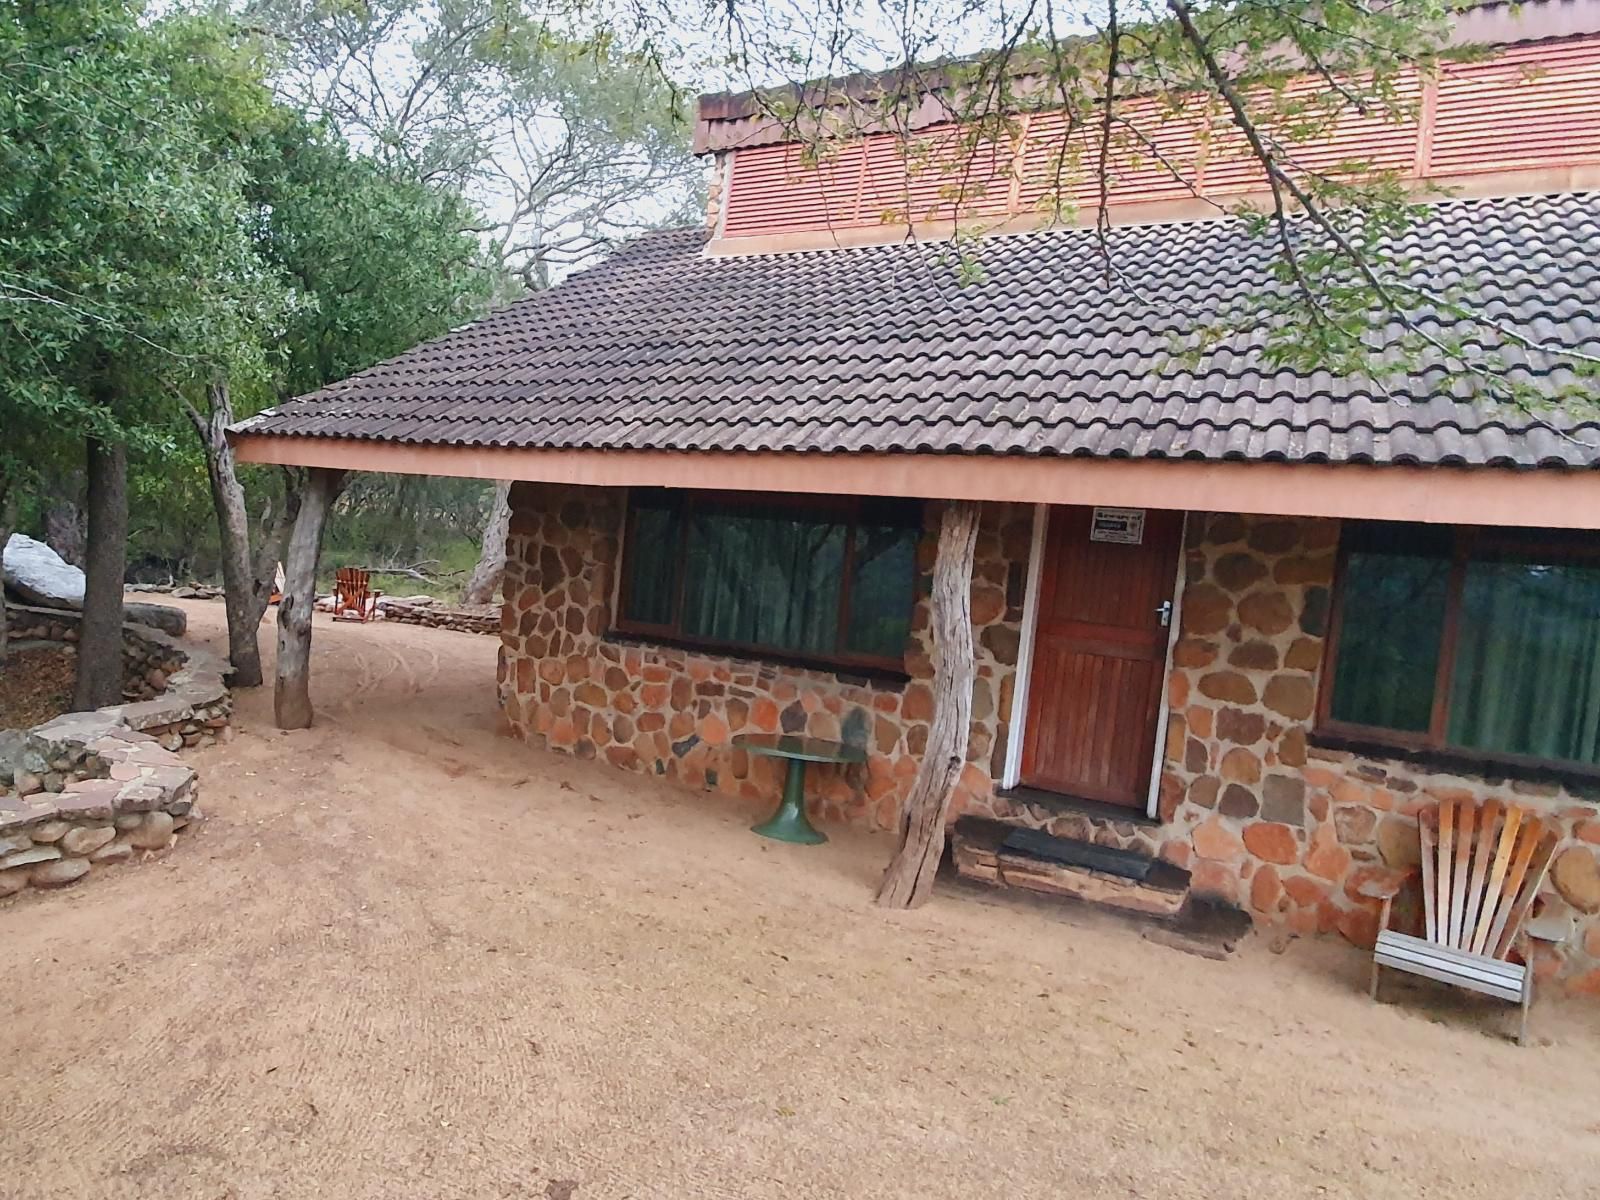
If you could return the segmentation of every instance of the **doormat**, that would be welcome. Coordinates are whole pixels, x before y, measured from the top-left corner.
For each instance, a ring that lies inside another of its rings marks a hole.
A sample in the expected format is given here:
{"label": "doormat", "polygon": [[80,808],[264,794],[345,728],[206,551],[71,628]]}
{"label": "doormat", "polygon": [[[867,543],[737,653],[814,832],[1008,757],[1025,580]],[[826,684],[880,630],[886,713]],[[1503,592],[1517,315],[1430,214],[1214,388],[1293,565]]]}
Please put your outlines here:
{"label": "doormat", "polygon": [[1154,860],[1137,852],[1056,837],[1038,830],[1018,828],[1011,831],[1002,842],[1002,848],[1047,861],[1101,872],[1141,882],[1148,876]]}

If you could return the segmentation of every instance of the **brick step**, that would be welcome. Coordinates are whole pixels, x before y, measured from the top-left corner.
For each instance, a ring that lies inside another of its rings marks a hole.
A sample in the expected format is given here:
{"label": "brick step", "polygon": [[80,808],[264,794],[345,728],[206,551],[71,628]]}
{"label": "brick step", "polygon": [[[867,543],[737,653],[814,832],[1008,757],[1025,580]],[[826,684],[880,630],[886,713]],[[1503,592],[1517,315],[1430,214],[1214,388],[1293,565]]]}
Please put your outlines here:
{"label": "brick step", "polygon": [[952,856],[959,875],[995,886],[1014,887],[1047,894],[1070,897],[1086,903],[1143,916],[1170,919],[1177,917],[1187,898],[1191,873],[1166,862],[1129,851],[1113,850],[1074,839],[1063,838],[985,818],[962,817],[952,832]]}

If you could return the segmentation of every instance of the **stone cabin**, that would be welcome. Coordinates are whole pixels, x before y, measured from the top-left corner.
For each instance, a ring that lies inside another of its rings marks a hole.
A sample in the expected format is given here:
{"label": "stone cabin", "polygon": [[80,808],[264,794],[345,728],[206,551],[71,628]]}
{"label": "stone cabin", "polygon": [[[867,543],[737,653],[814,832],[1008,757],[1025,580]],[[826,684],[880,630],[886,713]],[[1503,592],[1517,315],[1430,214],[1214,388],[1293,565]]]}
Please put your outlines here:
{"label": "stone cabin", "polygon": [[[1171,348],[1242,297],[1281,295],[1275,244],[1210,206],[1248,201],[1254,175],[1206,170],[1207,206],[1146,179],[1112,188],[1110,248],[1130,286],[1107,285],[1093,228],[1032,219],[1021,177],[981,248],[983,278],[963,283],[935,244],[962,214],[933,210],[911,228],[887,226],[836,189],[904,186],[909,167],[863,140],[859,172],[808,167],[748,97],[705,97],[695,141],[714,169],[709,227],[648,234],[594,268],[432,343],[234,428],[240,460],[514,480],[498,684],[506,728],[532,743],[771,806],[781,767],[733,744],[741,733],[801,733],[861,747],[864,763],[812,772],[817,818],[894,830],[924,754],[935,706],[928,589],[945,500],[982,503],[970,596],[976,654],[971,723],[954,809],[1161,858],[1188,872],[1191,890],[1246,909],[1261,925],[1372,942],[1378,910],[1369,885],[1417,859],[1417,814],[1443,798],[1500,796],[1532,808],[1560,837],[1533,926],[1536,976],[1600,995],[1600,420],[1582,404],[1532,413],[1478,395],[1449,361],[1424,359],[1383,383],[1273,365],[1258,334],[1240,333],[1180,357]],[[1479,6],[1460,16],[1463,39],[1496,42],[1499,52],[1418,84],[1429,96],[1413,125],[1362,127],[1370,148],[1410,164],[1417,188],[1453,188],[1390,247],[1421,293],[1448,278],[1474,298],[1468,312],[1420,301],[1414,319],[1475,344],[1511,378],[1562,387],[1574,381],[1561,356],[1600,354],[1600,117],[1585,98],[1600,79],[1600,6]],[[1482,104],[1519,115],[1485,132]]]}

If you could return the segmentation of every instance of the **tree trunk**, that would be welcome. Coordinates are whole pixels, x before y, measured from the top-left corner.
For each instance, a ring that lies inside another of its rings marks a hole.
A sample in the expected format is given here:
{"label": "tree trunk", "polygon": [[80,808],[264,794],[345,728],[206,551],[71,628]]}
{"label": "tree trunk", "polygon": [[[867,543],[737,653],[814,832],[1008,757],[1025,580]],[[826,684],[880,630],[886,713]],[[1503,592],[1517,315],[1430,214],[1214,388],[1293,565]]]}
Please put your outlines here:
{"label": "tree trunk", "polygon": [[45,508],[43,516],[44,531],[42,540],[69,564],[83,567],[85,562],[85,540],[84,515],[78,506],[76,498],[82,496],[82,480],[74,470],[71,474],[56,481],[57,495]]}
{"label": "tree trunk", "polygon": [[480,558],[472,573],[464,595],[464,603],[474,605],[491,603],[499,587],[504,571],[511,512],[509,504],[510,481],[499,481],[495,486],[492,509],[482,535]]}
{"label": "tree trunk", "polygon": [[85,593],[80,628],[73,707],[81,711],[121,703],[123,680],[122,632],[128,513],[126,487],[126,446],[120,442],[106,442],[90,436],[86,441],[87,491],[87,541],[85,557]]}
{"label": "tree trunk", "polygon": [[970,597],[979,511],[974,501],[947,501],[942,516],[931,598],[934,666],[934,706],[926,748],[901,819],[900,844],[880,883],[876,901],[883,906],[906,908],[919,906],[929,898],[944,848],[946,812],[966,760],[976,668]]}
{"label": "tree trunk", "polygon": [[[223,380],[208,387],[209,411],[203,416],[191,408],[189,415],[202,444],[212,497],[218,524],[230,660],[233,668],[231,682],[234,687],[259,687],[263,681],[259,642],[259,625],[271,599],[273,561],[265,553],[267,575],[263,577],[260,565],[252,561],[249,521],[244,492],[237,476],[234,457],[225,433],[234,418],[228,384]],[[264,549],[273,541],[263,530]]]}
{"label": "tree trunk", "polygon": [[280,730],[307,728],[312,724],[314,713],[309,694],[309,676],[312,623],[317,568],[326,518],[342,484],[344,472],[316,467],[308,473],[286,553],[284,594],[279,606],[279,625],[274,694],[274,716]]}

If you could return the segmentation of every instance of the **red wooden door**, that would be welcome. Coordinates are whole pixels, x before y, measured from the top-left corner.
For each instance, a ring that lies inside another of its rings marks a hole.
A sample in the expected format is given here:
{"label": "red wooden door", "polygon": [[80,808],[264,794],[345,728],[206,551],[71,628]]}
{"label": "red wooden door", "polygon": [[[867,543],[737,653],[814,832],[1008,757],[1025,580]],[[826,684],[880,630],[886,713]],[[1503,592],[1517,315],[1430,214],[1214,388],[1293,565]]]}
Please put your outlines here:
{"label": "red wooden door", "polygon": [[1144,808],[1148,791],[1169,632],[1169,624],[1183,519],[1180,512],[1147,510],[1135,544],[1134,519],[1099,529],[1099,537],[1125,537],[1128,541],[1091,539],[1093,508],[1052,508],[1045,545],[1023,746],[1021,783],[1091,800]]}

